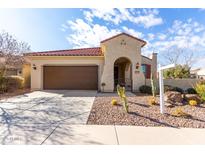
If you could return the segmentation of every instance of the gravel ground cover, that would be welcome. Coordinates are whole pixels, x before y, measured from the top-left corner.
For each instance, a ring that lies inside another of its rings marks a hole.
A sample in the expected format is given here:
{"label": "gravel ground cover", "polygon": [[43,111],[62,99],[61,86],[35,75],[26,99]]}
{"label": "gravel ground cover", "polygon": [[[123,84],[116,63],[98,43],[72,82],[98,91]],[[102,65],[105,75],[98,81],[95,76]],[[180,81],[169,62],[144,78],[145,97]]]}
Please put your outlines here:
{"label": "gravel ground cover", "polygon": [[[180,106],[171,107],[166,107],[166,114],[162,115],[159,110],[159,104],[152,106],[148,105],[148,99],[152,96],[147,96],[140,94],[129,94],[128,97],[129,113],[126,113],[123,109],[122,105],[118,96],[114,93],[110,94],[106,94],[99,93],[96,97],[91,111],[88,119],[87,124],[108,125],[128,125],[147,126],[151,126],[172,127],[177,128],[181,127],[198,128],[205,128],[205,104],[200,104],[202,105],[196,106],[184,105],[179,107],[185,112],[191,115],[191,117],[175,117],[172,113]],[[110,103],[113,98],[118,100],[118,104],[114,106]]]}

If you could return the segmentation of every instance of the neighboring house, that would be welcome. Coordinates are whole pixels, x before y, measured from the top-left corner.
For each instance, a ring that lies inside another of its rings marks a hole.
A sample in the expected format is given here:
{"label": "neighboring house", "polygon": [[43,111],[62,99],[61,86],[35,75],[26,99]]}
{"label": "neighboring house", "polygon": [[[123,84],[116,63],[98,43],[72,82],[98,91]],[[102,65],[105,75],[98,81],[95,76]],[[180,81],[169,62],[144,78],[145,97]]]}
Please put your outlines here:
{"label": "neighboring house", "polygon": [[[11,66],[7,65],[6,67],[7,67],[5,74],[5,76],[10,76],[14,75],[21,76],[22,74],[22,65]],[[0,68],[3,64],[4,66],[5,60],[5,58],[1,52],[0,53]]]}
{"label": "neighboring house", "polygon": [[200,68],[198,69],[192,70],[190,71],[191,77],[191,78],[204,79],[205,79],[205,69],[204,68]]}
{"label": "neighboring house", "polygon": [[8,66],[5,73],[5,76],[22,76],[22,67],[20,66],[15,66],[17,67],[12,66]]}
{"label": "neighboring house", "polygon": [[100,42],[100,47],[89,48],[75,49],[63,50],[40,52],[26,53],[25,57],[30,60],[31,64],[31,89],[35,90],[50,89],[61,89],[84,90],[100,90],[106,92],[113,92],[115,88],[118,83],[125,85],[128,90],[138,91],[139,87],[145,83],[145,78],[150,78],[151,71],[153,72],[155,79],[157,74],[157,54],[153,53],[151,58],[146,57],[141,55],[141,48],[145,46],[146,42],[142,40],[125,33],[122,33],[107,39]]}

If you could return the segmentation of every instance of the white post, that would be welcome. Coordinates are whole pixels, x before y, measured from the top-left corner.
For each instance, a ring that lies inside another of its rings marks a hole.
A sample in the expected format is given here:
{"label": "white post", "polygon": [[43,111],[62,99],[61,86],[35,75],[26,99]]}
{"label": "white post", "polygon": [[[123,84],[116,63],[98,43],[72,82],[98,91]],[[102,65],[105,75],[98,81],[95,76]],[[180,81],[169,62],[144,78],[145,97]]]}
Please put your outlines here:
{"label": "white post", "polygon": [[160,113],[163,114],[164,112],[164,87],[163,74],[163,70],[175,67],[175,64],[171,64],[166,66],[161,67],[160,63],[159,66],[158,70],[159,74],[159,80],[160,94]]}
{"label": "white post", "polygon": [[161,66],[159,63],[159,79],[160,93],[160,113],[163,114],[164,112],[164,90],[163,75],[163,69],[162,71]]}

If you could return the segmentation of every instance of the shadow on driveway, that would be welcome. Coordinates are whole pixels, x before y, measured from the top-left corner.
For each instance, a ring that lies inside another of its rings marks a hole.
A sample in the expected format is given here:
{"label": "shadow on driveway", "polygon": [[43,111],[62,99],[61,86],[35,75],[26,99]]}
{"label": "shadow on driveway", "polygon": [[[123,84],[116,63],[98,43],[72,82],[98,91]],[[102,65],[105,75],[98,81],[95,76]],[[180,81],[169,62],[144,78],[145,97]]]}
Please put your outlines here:
{"label": "shadow on driveway", "polygon": [[[9,99],[3,100],[0,101],[0,144],[40,144],[58,125],[63,123],[68,124],[86,124],[96,93],[95,91],[89,93],[86,98],[86,91],[82,92],[77,91],[69,93],[69,91],[58,91],[54,92],[44,91],[38,91],[19,96],[13,97]],[[76,97],[79,95],[80,97]]]}

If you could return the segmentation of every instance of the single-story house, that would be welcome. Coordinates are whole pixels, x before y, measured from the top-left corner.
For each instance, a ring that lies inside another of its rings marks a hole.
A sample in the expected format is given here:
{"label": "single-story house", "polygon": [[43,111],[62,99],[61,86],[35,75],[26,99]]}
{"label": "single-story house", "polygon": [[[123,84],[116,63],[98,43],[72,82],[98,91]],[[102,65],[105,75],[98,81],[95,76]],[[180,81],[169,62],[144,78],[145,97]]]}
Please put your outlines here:
{"label": "single-story house", "polygon": [[141,48],[147,45],[145,41],[125,33],[121,33],[100,42],[100,47],[86,48],[76,49],[62,50],[39,52],[34,52],[25,54],[25,57],[30,60],[31,66],[31,89],[35,90],[50,89],[59,89],[82,90],[97,90],[107,92],[113,92],[115,88],[118,83],[125,85],[126,89],[133,91],[138,91],[139,87],[144,84],[146,78],[150,78],[151,72],[155,78],[157,74],[157,54],[153,53],[150,58],[141,55]]}
{"label": "single-story house", "polygon": [[205,69],[203,68],[200,68],[192,70],[190,72],[192,78],[203,79],[205,79]]}
{"label": "single-story house", "polygon": [[[22,65],[6,65],[6,69],[7,67],[5,74],[5,76],[13,76],[13,75],[17,76],[21,76],[22,74]],[[4,56],[2,52],[0,50],[0,70],[3,65],[4,67],[5,61],[6,61]]]}

